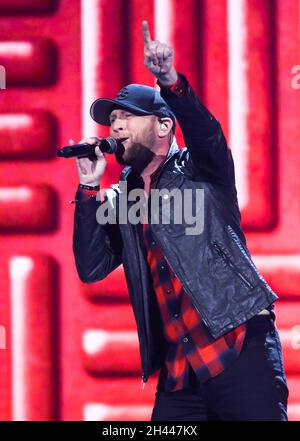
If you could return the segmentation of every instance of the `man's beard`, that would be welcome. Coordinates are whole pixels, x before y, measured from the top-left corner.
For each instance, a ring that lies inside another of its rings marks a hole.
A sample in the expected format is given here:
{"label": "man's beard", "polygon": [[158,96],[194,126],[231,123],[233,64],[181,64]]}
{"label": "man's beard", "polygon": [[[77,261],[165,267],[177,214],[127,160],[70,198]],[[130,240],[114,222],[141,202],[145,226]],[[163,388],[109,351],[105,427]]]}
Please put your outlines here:
{"label": "man's beard", "polygon": [[135,172],[139,175],[146,167],[152,160],[155,155],[151,150],[144,145],[140,143],[133,143],[126,151],[124,146],[120,146],[115,155],[117,162],[123,165],[130,165]]}

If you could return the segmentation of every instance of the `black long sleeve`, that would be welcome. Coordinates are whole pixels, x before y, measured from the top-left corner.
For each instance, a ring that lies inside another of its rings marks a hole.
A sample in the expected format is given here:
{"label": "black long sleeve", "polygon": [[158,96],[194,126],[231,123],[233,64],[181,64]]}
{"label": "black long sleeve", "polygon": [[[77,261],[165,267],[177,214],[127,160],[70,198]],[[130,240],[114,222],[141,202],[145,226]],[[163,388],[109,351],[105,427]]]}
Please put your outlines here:
{"label": "black long sleeve", "polygon": [[227,146],[227,142],[219,122],[209,111],[201,101],[194,91],[186,78],[183,74],[178,73],[179,79],[179,83],[176,89],[164,86],[157,82],[161,89],[160,93],[174,113],[181,127],[185,142],[190,155],[195,172],[208,179],[217,182],[227,184],[234,183],[234,166],[231,151]]}
{"label": "black long sleeve", "polygon": [[118,266],[122,263],[122,240],[119,229],[118,224],[108,224],[102,225],[98,223],[96,216],[98,208],[102,202],[97,201],[95,197],[85,200],[83,192],[77,191],[75,199],[77,199],[74,216],[73,243],[73,251],[78,274],[81,280],[86,283],[90,283],[103,279]]}

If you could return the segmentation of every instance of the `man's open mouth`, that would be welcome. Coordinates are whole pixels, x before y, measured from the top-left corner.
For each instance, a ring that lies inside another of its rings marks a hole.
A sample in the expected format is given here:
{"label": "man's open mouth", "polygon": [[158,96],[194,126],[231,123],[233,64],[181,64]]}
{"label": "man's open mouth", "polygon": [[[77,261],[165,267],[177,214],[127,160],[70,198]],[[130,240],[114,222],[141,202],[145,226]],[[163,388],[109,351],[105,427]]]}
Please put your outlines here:
{"label": "man's open mouth", "polygon": [[118,138],[118,141],[122,143],[122,144],[128,139],[130,138],[128,137],[124,137],[122,138]]}

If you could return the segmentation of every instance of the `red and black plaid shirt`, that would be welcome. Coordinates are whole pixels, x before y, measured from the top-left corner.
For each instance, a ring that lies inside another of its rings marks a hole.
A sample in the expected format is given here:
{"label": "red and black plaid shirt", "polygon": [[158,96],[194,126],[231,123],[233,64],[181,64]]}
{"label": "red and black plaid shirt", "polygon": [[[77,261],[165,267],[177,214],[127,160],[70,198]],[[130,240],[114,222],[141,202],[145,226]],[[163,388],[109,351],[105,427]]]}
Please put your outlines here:
{"label": "red and black plaid shirt", "polygon": [[199,382],[203,382],[219,374],[237,358],[242,348],[246,330],[246,323],[242,324],[218,339],[213,339],[187,294],[169,266],[156,242],[153,238],[148,224],[143,225],[144,240],[147,251],[147,258],[151,271],[154,289],[161,315],[165,338],[168,343],[168,348],[164,366],[166,374],[164,380],[160,384],[160,389],[167,391],[174,391],[190,386],[189,363],[194,371]]}

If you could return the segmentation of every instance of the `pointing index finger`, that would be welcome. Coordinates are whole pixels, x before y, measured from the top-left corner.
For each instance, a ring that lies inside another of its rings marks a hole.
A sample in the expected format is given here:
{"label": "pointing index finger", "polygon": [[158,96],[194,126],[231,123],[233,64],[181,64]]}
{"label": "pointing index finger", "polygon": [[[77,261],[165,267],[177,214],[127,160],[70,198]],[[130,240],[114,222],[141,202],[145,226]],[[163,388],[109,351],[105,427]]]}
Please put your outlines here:
{"label": "pointing index finger", "polygon": [[145,44],[149,44],[151,41],[151,37],[149,28],[148,23],[148,22],[144,20],[142,23],[142,29],[143,39]]}

